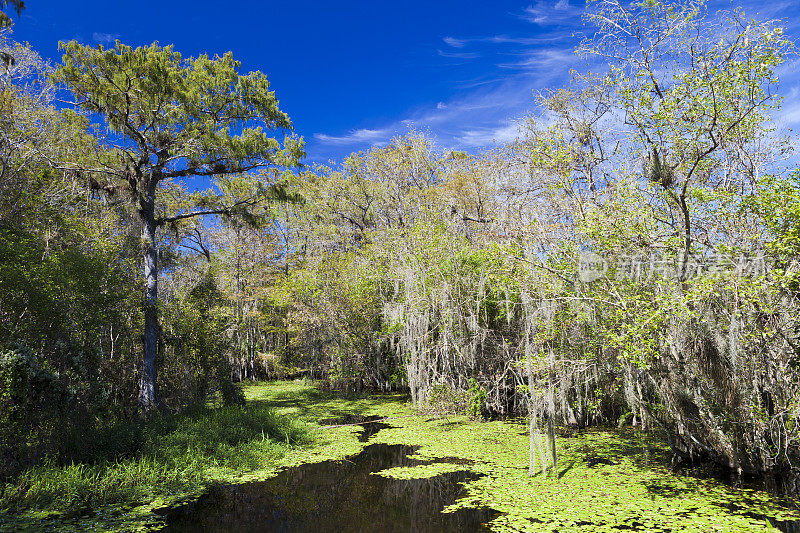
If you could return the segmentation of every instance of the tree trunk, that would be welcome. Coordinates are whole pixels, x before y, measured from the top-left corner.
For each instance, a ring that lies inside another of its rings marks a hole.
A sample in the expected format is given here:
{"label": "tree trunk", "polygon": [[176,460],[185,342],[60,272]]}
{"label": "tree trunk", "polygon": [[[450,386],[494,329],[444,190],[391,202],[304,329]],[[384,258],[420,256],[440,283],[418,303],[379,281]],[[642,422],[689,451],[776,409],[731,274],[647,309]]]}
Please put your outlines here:
{"label": "tree trunk", "polygon": [[526,365],[528,384],[529,406],[528,410],[529,420],[529,464],[528,475],[531,477],[535,475],[536,467],[536,433],[537,415],[535,407],[533,373],[530,359],[531,355],[528,343],[526,337]]}
{"label": "tree trunk", "polygon": [[548,439],[548,445],[551,456],[552,465],[551,465],[553,474],[557,476],[557,469],[558,463],[556,446],[555,425],[555,389],[551,381],[549,388],[548,417],[547,435]]}
{"label": "tree trunk", "polygon": [[142,238],[142,246],[145,284],[144,307],[144,346],[143,363],[138,401],[140,410],[146,413],[152,412],[159,406],[160,400],[158,392],[156,358],[157,357],[159,328],[157,312],[158,296],[158,278],[156,236],[156,225],[153,210],[145,210],[142,214],[143,223]]}
{"label": "tree trunk", "polygon": [[548,346],[549,356],[549,382],[548,387],[549,391],[548,414],[548,442],[551,454],[552,466],[552,472],[556,477],[558,464],[556,445],[555,427],[556,407],[556,385],[555,358],[552,346]]}

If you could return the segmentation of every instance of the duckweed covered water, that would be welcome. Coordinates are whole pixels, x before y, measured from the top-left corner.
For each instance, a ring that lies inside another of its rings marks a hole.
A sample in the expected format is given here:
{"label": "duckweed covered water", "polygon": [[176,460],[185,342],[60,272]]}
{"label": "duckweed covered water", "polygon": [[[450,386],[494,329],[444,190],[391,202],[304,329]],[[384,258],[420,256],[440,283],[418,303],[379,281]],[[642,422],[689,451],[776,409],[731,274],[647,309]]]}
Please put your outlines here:
{"label": "duckweed covered water", "polygon": [[[419,446],[416,457],[431,459],[456,457],[468,462],[466,469],[481,476],[468,484],[467,495],[448,509],[483,507],[497,510],[499,514],[488,524],[492,531],[503,532],[633,531],[719,533],[765,531],[796,533],[800,514],[796,500],[779,498],[759,485],[725,483],[716,478],[698,476],[691,472],[675,472],[670,467],[670,453],[664,439],[655,432],[642,432],[634,429],[586,431],[557,439],[559,466],[556,475],[528,477],[528,437],[525,425],[508,421],[475,422],[463,416],[444,419],[416,416],[404,397],[338,397],[321,393],[309,385],[284,383],[249,389],[249,397],[261,399],[279,407],[285,413],[318,420],[327,415],[347,412],[386,417],[393,427],[382,430],[370,438],[371,443]],[[385,470],[379,475],[397,479],[416,479],[436,476],[464,466],[434,461],[427,465],[401,466]],[[318,456],[350,449],[357,436],[353,427],[319,430]]]}

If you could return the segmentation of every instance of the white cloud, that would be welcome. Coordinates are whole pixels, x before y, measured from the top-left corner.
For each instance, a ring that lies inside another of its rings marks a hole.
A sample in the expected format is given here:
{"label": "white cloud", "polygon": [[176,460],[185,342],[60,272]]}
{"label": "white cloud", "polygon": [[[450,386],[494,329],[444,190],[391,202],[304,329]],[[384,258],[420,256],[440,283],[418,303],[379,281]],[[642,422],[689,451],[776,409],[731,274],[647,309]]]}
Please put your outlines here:
{"label": "white cloud", "polygon": [[555,2],[540,0],[526,8],[521,16],[523,19],[536,24],[557,24],[570,21],[578,16],[583,11],[579,8],[575,8],[569,4],[569,0],[559,0]]}
{"label": "white cloud", "polygon": [[[786,93],[781,106],[772,117],[779,126],[790,127],[800,124],[800,86],[796,85],[790,87]],[[799,81],[795,79],[794,81]]]}
{"label": "white cloud", "polygon": [[458,138],[460,146],[473,148],[480,147],[484,147],[494,143],[501,144],[506,144],[515,140],[519,136],[521,123],[515,120],[492,127],[472,129],[464,130]]}
{"label": "white cloud", "polygon": [[800,124],[800,104],[795,103],[794,105],[784,106],[781,110],[780,115],[776,117],[776,122],[780,125],[788,127],[795,126]]}
{"label": "white cloud", "polygon": [[556,42],[562,40],[563,36],[543,37],[511,37],[507,35],[497,35],[484,39],[488,42],[500,44],[514,44],[530,46],[531,45],[539,45],[551,42]]}
{"label": "white cloud", "polygon": [[360,144],[367,143],[374,145],[385,144],[388,139],[391,135],[391,130],[385,128],[383,129],[358,129],[350,131],[348,134],[340,136],[329,135],[322,133],[315,133],[314,138],[323,143],[328,144],[339,145]]}
{"label": "white cloud", "polygon": [[[376,129],[356,129],[342,135],[316,134],[309,141],[309,151],[315,161],[338,159],[353,151],[387,144],[394,135],[401,135],[412,129],[429,133],[439,147],[472,152],[480,148],[512,141],[519,133],[520,118],[537,112],[533,96],[534,92],[568,84],[570,68],[601,71],[600,64],[584,65],[573,50],[576,40],[570,37],[579,20],[583,3],[566,0],[528,0],[534,3],[517,15],[533,23],[546,25],[547,29],[520,35],[503,34],[443,37],[443,50],[435,50],[440,57],[462,58],[474,53],[486,58],[497,58],[480,77],[465,79],[467,70],[454,69],[451,80],[463,72],[463,76],[452,89],[451,96],[438,95],[436,100],[421,105],[383,123],[371,124]],[[781,84],[787,97],[778,117],[780,127],[800,127],[800,73],[800,60],[795,63],[789,62],[781,68]],[[756,4],[756,0],[740,0],[746,8]],[[553,118],[545,116],[538,118],[544,126]],[[711,0],[712,4],[724,7],[723,0]]]}
{"label": "white cloud", "polygon": [[[520,119],[536,111],[534,93],[549,87],[560,86],[567,82],[571,68],[579,68],[579,58],[573,53],[575,42],[565,28],[552,28],[537,35],[522,35],[500,34],[459,37],[449,36],[441,38],[446,46],[435,51],[439,57],[463,59],[475,57],[496,58],[493,65],[487,61],[486,72],[479,77],[453,81],[451,96],[409,110],[392,120],[374,125],[374,129],[356,129],[344,134],[316,133],[310,141],[309,152],[315,162],[340,160],[350,152],[388,144],[394,136],[402,135],[412,130],[427,132],[439,147],[472,152],[480,148],[511,142],[520,135]],[[569,0],[543,0],[529,8],[526,14],[548,17],[548,25],[552,19],[565,21],[579,12]],[[454,69],[452,74],[457,77],[459,70]]]}
{"label": "white cloud", "polygon": [[107,44],[114,44],[115,42],[120,36],[117,34],[95,32],[92,34],[92,38],[95,42]]}
{"label": "white cloud", "polygon": [[468,44],[512,44],[528,46],[532,46],[563,41],[564,35],[555,35],[532,37],[516,37],[503,34],[498,35],[462,38],[457,39],[449,37],[444,38],[445,41],[450,40],[458,42],[458,46],[450,45],[458,48],[462,48]]}
{"label": "white cloud", "polygon": [[386,145],[394,135],[401,135],[412,129],[427,132],[434,138],[437,145],[445,148],[472,151],[478,148],[512,142],[520,132],[517,118],[526,116],[534,106],[533,91],[560,83],[568,68],[551,68],[541,72],[522,70],[482,86],[474,86],[457,97],[438,102],[434,108],[428,106],[408,113],[400,119],[390,122],[378,129],[361,129],[339,136],[320,134],[314,134],[315,147],[309,152],[314,154],[314,161],[326,161],[332,158],[341,159],[344,154],[374,146]]}
{"label": "white cloud", "polygon": [[499,67],[508,69],[542,71],[563,66],[573,64],[576,60],[576,56],[573,49],[555,48],[549,49],[529,50],[516,54],[524,58],[518,61],[498,64]]}
{"label": "white cloud", "polygon": [[522,17],[532,23],[538,24],[542,24],[547,21],[547,13],[537,7],[531,6],[525,9],[525,15]]}
{"label": "white cloud", "polygon": [[443,41],[450,46],[456,48],[462,48],[466,43],[466,41],[462,39],[459,39],[447,36],[443,38]]}

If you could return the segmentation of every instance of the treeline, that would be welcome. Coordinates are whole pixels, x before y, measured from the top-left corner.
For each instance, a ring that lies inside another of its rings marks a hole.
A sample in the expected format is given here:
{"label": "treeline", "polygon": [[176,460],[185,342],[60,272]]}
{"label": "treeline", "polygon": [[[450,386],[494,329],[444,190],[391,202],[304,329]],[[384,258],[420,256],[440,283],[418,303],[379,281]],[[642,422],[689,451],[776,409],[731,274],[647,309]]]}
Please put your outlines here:
{"label": "treeline", "polygon": [[530,415],[532,422],[532,461],[548,469],[556,425],[628,424],[665,431],[679,459],[712,459],[744,472],[788,470],[800,465],[800,359],[797,316],[798,174],[793,170],[794,146],[772,120],[780,114],[777,71],[795,51],[777,25],[749,20],[740,12],[707,14],[701,2],[647,2],[628,8],[614,1],[591,5],[586,19],[596,32],[579,49],[603,73],[574,73],[570,86],[538,95],[540,112],[528,120],[517,142],[476,155],[440,150],[422,135],[410,134],[385,147],[350,156],[337,169],[319,168],[299,175],[298,191],[306,203],[283,220],[301,263],[269,290],[291,340],[284,361],[311,369],[336,387],[384,389],[408,387],[415,402],[468,406],[477,397],[484,415]]}
{"label": "treeline", "polygon": [[[679,458],[708,458],[747,472],[786,471],[800,466],[800,346],[797,251],[800,246],[800,175],[793,169],[794,141],[776,128],[781,103],[777,74],[795,50],[778,25],[747,19],[741,12],[708,14],[701,1],[647,2],[628,7],[612,0],[590,4],[586,19],[592,34],[579,48],[597,73],[574,73],[569,86],[537,95],[538,109],[511,144],[472,155],[440,148],[424,135],[412,133],[332,166],[298,167],[303,142],[289,135],[282,143],[264,133],[292,130],[262,74],[240,75],[232,57],[183,59],[169,47],[95,49],[72,43],[64,46],[64,64],[53,69],[27,47],[3,40],[0,208],[0,408],[2,474],[8,475],[51,455],[68,462],[85,436],[121,420],[202,406],[210,400],[241,402],[235,381],[304,375],[345,390],[410,390],[413,402],[490,416],[530,416],[533,462],[552,466],[555,426],[632,425],[664,431]],[[55,106],[56,98],[73,99],[75,106]]]}

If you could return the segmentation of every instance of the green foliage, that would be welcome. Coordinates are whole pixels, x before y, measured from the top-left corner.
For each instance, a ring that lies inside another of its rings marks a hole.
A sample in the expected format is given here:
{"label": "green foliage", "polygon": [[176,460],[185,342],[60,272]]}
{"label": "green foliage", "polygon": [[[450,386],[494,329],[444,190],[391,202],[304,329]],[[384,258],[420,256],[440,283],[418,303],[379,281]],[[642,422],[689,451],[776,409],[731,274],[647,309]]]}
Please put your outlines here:
{"label": "green foliage", "polygon": [[15,429],[16,424],[42,410],[59,410],[70,399],[70,395],[54,373],[43,367],[37,357],[26,347],[20,346],[13,349],[0,352],[0,425],[4,426],[4,433]]}
{"label": "green foliage", "polygon": [[768,250],[785,270],[784,283],[797,289],[800,273],[785,269],[800,253],[800,171],[795,171],[789,177],[782,179],[772,176],[765,177],[759,185],[759,189],[748,200],[748,207],[754,210],[764,223],[769,234],[769,241],[765,244]]}
{"label": "green foliage", "polygon": [[259,119],[269,128],[291,128],[291,123],[287,115],[279,110],[275,96],[266,77],[260,71],[241,76],[237,71],[241,64],[234,60],[231,53],[212,59],[204,55],[186,60],[170,46],[162,48],[156,44],[135,49],[120,43],[111,49],[81,45],[73,41],[59,45],[64,52],[63,65],[56,72],[55,79],[68,85],[90,111],[102,114],[114,130],[129,135],[155,151],[167,149],[186,158],[190,172],[214,171],[215,166],[230,161],[240,162],[244,168],[252,161],[263,158],[278,164],[291,164],[289,157],[298,158],[302,145],[293,141],[288,144],[290,151],[283,155],[278,143],[259,128],[246,127],[237,135],[227,129],[243,125],[254,119]]}
{"label": "green foliage", "polygon": [[[257,180],[253,183],[245,176],[225,178],[269,165],[293,167],[303,155],[303,141],[289,136],[282,144],[267,134],[267,130],[289,130],[292,126],[288,116],[278,108],[278,102],[265,75],[259,72],[243,75],[239,73],[240,63],[234,60],[231,53],[211,59],[207,56],[185,59],[170,46],[130,47],[118,42],[113,49],[85,46],[74,41],[59,44],[64,53],[63,64],[52,77],[70,88],[85,109],[102,117],[110,129],[132,139],[131,148],[112,145],[111,150],[127,152],[130,158],[121,169],[106,159],[97,163],[109,167],[109,172],[92,178],[94,187],[113,195],[125,190],[136,199],[145,202],[162,180],[190,178],[196,176],[214,176],[220,179],[220,192],[207,191],[190,194],[183,192],[171,203],[171,211],[184,212],[177,218],[164,217],[163,223],[191,218],[191,209],[229,215],[246,215],[248,208],[270,196],[287,197],[280,187],[274,193]],[[230,200],[225,193],[233,192],[232,181],[249,182],[243,195]],[[142,183],[132,188],[126,180],[127,165],[134,165]]]}
{"label": "green foliage", "polygon": [[5,12],[7,7],[14,8],[18,17],[26,6],[22,0],[0,0],[0,28],[10,27],[13,23],[9,15]]}
{"label": "green foliage", "polygon": [[478,384],[474,378],[470,378],[470,386],[467,392],[470,395],[468,411],[469,416],[474,419],[480,419],[482,415],[482,412],[487,395],[486,390]]}
{"label": "green foliage", "polygon": [[[3,168],[17,167],[17,172],[5,172],[0,180],[0,349],[3,354],[4,386],[14,384],[4,392],[0,417],[4,422],[0,436],[0,477],[13,475],[48,455],[62,454],[65,434],[93,417],[119,416],[126,409],[135,380],[128,357],[136,339],[126,334],[128,326],[137,320],[136,286],[131,283],[133,263],[122,249],[128,235],[110,230],[109,219],[118,216],[111,209],[85,197],[85,191],[75,187],[72,178],[50,168],[39,156],[22,165],[17,158],[23,155],[12,151],[3,153]],[[43,158],[69,154],[80,161],[88,137],[82,133],[74,135],[82,121],[68,112],[61,114],[48,105],[48,99],[35,94],[41,79],[20,78],[13,113],[0,130],[4,140],[22,139],[19,150],[31,150]],[[35,54],[20,45],[14,49],[20,67],[41,76]]]}
{"label": "green foliage", "polygon": [[[281,143],[266,132],[291,130],[290,118],[282,112],[265,76],[258,71],[245,75],[239,73],[240,64],[229,53],[211,59],[205,55],[185,60],[169,46],[129,47],[117,41],[115,48],[92,47],[73,42],[59,44],[64,53],[63,64],[52,73],[52,80],[65,85],[77,98],[77,106],[102,119],[105,127],[118,135],[109,137],[90,160],[70,161],[64,166],[87,180],[89,187],[126,206],[142,226],[138,250],[144,260],[145,287],[143,360],[139,400],[140,407],[147,412],[162,407],[157,378],[159,244],[158,228],[171,228],[177,245],[189,231],[198,234],[199,217],[213,215],[232,217],[257,227],[270,213],[264,204],[269,200],[289,198],[277,182],[282,167],[296,166],[303,155],[303,141],[291,135]],[[184,180],[201,176],[215,177],[217,189],[187,193]],[[196,338],[192,344],[205,343],[205,347],[188,348],[202,368],[215,341],[211,339]],[[196,398],[205,397],[207,376],[195,383]],[[257,176],[253,171],[266,168],[270,171]],[[210,251],[200,244],[209,260]]]}
{"label": "green foliage", "polygon": [[[533,414],[534,423],[643,425],[664,427],[678,452],[710,451],[715,459],[752,472],[796,466],[800,392],[797,307],[800,290],[800,172],[761,179],[764,163],[785,154],[769,120],[778,107],[777,72],[794,47],[775,24],[746,20],[740,11],[709,17],[701,0],[623,2],[591,2],[586,18],[599,32],[581,51],[612,63],[605,75],[575,74],[572,86],[541,95],[549,127],[532,122],[524,140],[476,155],[436,151],[434,142],[416,133],[346,159],[338,169],[321,167],[290,174],[304,153],[302,140],[290,135],[281,142],[272,133],[292,130],[263,73],[242,74],[231,54],[185,59],[169,46],[103,48],[62,42],[63,63],[53,74],[28,48],[3,42],[1,53],[26,62],[26,81],[0,72],[2,169],[0,181],[0,477],[7,478],[0,499],[5,510],[68,509],[73,515],[115,502],[147,503],[171,493],[191,493],[216,472],[264,468],[284,448],[276,443],[300,443],[303,433],[262,406],[247,404],[235,380],[296,371],[349,391],[409,389],[426,413],[456,420],[400,426],[436,454],[454,448],[490,476],[473,486],[481,500],[509,512],[499,528],[530,527],[530,518],[558,529],[580,529],[600,506],[631,511],[596,526],[633,527],[630,517],[642,516],[648,527],[672,528],[690,509],[658,514],[676,501],[661,489],[716,504],[734,499],[718,486],[677,479],[638,460],[630,444],[634,433],[587,433],[578,448],[559,441],[559,452],[570,467],[556,480],[524,477],[524,432],[499,424],[480,426],[459,416]],[[162,286],[157,321],[148,313],[163,400],[173,415],[132,422],[139,381],[134,360],[142,350],[141,253],[150,261],[150,287]],[[385,406],[364,398],[349,400],[284,384],[247,390],[298,416],[326,415],[334,407],[381,411]],[[689,258],[757,254],[764,245],[776,260],[761,274],[689,271]],[[724,516],[709,510],[696,518],[701,530],[720,520],[730,531],[754,525],[745,515]],[[580,278],[579,252],[595,253],[612,265],[594,280]],[[50,78],[75,94],[83,113],[55,109]],[[666,266],[630,277],[624,261],[653,254],[665,258]],[[346,428],[320,446],[338,459],[357,446]],[[580,463],[586,453],[620,456],[602,475]],[[186,178],[213,177],[215,189],[192,192]],[[591,482],[560,499],[569,480]],[[203,215],[223,215],[219,225],[206,224]],[[408,413],[407,406],[391,405],[385,413]],[[578,514],[561,518],[577,498]],[[605,479],[626,489],[609,493]]]}
{"label": "green foliage", "polygon": [[239,389],[231,383],[230,341],[225,332],[229,323],[228,308],[229,304],[217,284],[217,273],[213,267],[208,267],[192,284],[188,286],[164,307],[164,330],[171,350],[162,363],[162,382],[166,384],[165,398],[174,408],[185,409],[204,405],[214,392],[219,392],[224,404],[242,404],[244,400]]}

